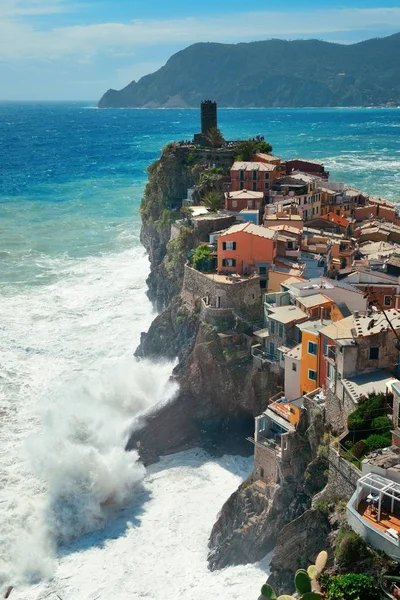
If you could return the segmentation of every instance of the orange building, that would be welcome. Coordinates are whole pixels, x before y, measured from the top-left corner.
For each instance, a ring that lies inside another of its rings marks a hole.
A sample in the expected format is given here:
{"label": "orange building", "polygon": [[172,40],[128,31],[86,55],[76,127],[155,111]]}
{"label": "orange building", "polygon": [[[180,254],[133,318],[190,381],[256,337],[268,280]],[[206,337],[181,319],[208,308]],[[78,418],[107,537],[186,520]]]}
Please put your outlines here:
{"label": "orange building", "polygon": [[270,188],[272,184],[279,175],[279,173],[277,165],[265,162],[240,161],[236,161],[231,168],[231,191],[245,190],[262,192],[266,198],[269,198]]}
{"label": "orange building", "polygon": [[307,321],[296,326],[302,331],[302,342],[300,370],[300,388],[302,395],[311,392],[320,387],[320,330],[333,322],[329,320],[317,320],[315,321]]}
{"label": "orange building", "polygon": [[255,272],[266,278],[267,270],[274,262],[277,250],[277,232],[249,222],[232,226],[217,238],[217,250],[218,270],[232,272],[240,274],[251,274]]}

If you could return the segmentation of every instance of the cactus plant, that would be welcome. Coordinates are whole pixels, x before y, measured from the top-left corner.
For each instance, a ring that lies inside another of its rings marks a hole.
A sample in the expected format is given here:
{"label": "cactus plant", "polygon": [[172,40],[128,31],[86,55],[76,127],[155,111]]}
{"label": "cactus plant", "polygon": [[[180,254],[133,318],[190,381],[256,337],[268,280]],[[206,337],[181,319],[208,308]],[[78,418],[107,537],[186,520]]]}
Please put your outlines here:
{"label": "cactus plant", "polygon": [[[321,551],[317,557],[314,565],[310,565],[307,570],[303,569],[298,569],[295,574],[295,584],[299,600],[318,600],[325,597],[320,588],[318,581],[319,576],[325,567],[328,557],[327,551]],[[261,587],[261,596],[259,600],[264,597],[267,600],[296,600],[292,595],[280,595],[278,598],[273,588],[267,583]]]}
{"label": "cactus plant", "polygon": [[275,591],[273,589],[270,585],[266,583],[262,586],[261,591],[261,595],[264,597],[269,600],[276,600],[277,598]]}
{"label": "cactus plant", "polygon": [[295,575],[295,586],[298,593],[302,596],[307,593],[312,591],[311,580],[309,576],[305,570],[298,570]]}

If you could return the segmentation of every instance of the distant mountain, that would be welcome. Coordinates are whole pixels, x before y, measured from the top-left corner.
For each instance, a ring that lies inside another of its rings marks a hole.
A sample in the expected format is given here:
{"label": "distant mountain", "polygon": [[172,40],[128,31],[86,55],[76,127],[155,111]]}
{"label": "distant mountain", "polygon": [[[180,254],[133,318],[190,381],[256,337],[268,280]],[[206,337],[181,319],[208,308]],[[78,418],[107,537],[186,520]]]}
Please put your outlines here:
{"label": "distant mountain", "polygon": [[99,101],[99,107],[197,107],[204,98],[213,98],[223,107],[284,107],[367,106],[391,104],[400,105],[400,32],[389,37],[372,39],[351,45],[343,45],[314,40],[285,41],[276,39],[265,41],[235,44],[197,43],[175,54],[156,72],[131,83],[120,91],[109,89]]}

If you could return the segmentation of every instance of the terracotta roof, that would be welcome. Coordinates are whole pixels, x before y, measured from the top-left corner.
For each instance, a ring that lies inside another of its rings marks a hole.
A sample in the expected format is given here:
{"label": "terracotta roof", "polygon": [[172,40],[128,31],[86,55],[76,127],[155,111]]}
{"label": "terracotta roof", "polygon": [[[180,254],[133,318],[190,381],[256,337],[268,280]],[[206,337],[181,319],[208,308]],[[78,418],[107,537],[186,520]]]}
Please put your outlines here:
{"label": "terracotta roof", "polygon": [[[373,313],[371,316],[361,315],[357,317],[353,315],[337,321],[323,329],[322,333],[333,340],[347,339],[363,337],[367,337],[390,329],[389,325],[383,313]],[[395,330],[400,330],[400,311],[393,309],[387,309],[386,314]]]}
{"label": "terracotta roof", "polygon": [[297,296],[296,300],[306,308],[311,308],[325,304],[331,304],[333,300],[322,294],[318,293],[307,296],[303,297]]}
{"label": "terracotta roof", "polygon": [[231,171],[265,171],[270,172],[276,170],[276,165],[267,163],[251,161],[235,161],[231,168]]}
{"label": "terracotta roof", "polygon": [[225,198],[228,199],[228,198],[235,199],[263,199],[264,197],[264,193],[262,192],[256,191],[252,191],[245,189],[241,190],[228,192],[225,193]]}
{"label": "terracotta roof", "polygon": [[218,237],[228,236],[236,233],[243,232],[265,238],[269,239],[273,239],[276,237],[277,233],[271,229],[256,225],[250,222],[246,222],[248,223],[244,223],[232,226]]}

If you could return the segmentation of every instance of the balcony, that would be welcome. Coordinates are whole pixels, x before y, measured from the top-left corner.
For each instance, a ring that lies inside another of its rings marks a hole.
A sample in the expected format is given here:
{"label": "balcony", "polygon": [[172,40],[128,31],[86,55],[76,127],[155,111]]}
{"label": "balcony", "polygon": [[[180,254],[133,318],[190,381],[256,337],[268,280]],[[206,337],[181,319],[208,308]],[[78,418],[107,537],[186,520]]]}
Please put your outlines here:
{"label": "balcony", "polygon": [[275,363],[279,361],[278,355],[276,354],[272,354],[268,352],[264,349],[262,348],[261,344],[256,344],[251,347],[251,355],[255,358],[265,362]]}
{"label": "balcony", "polygon": [[326,358],[335,363],[336,359],[336,346],[328,346],[327,351],[325,355]]}

